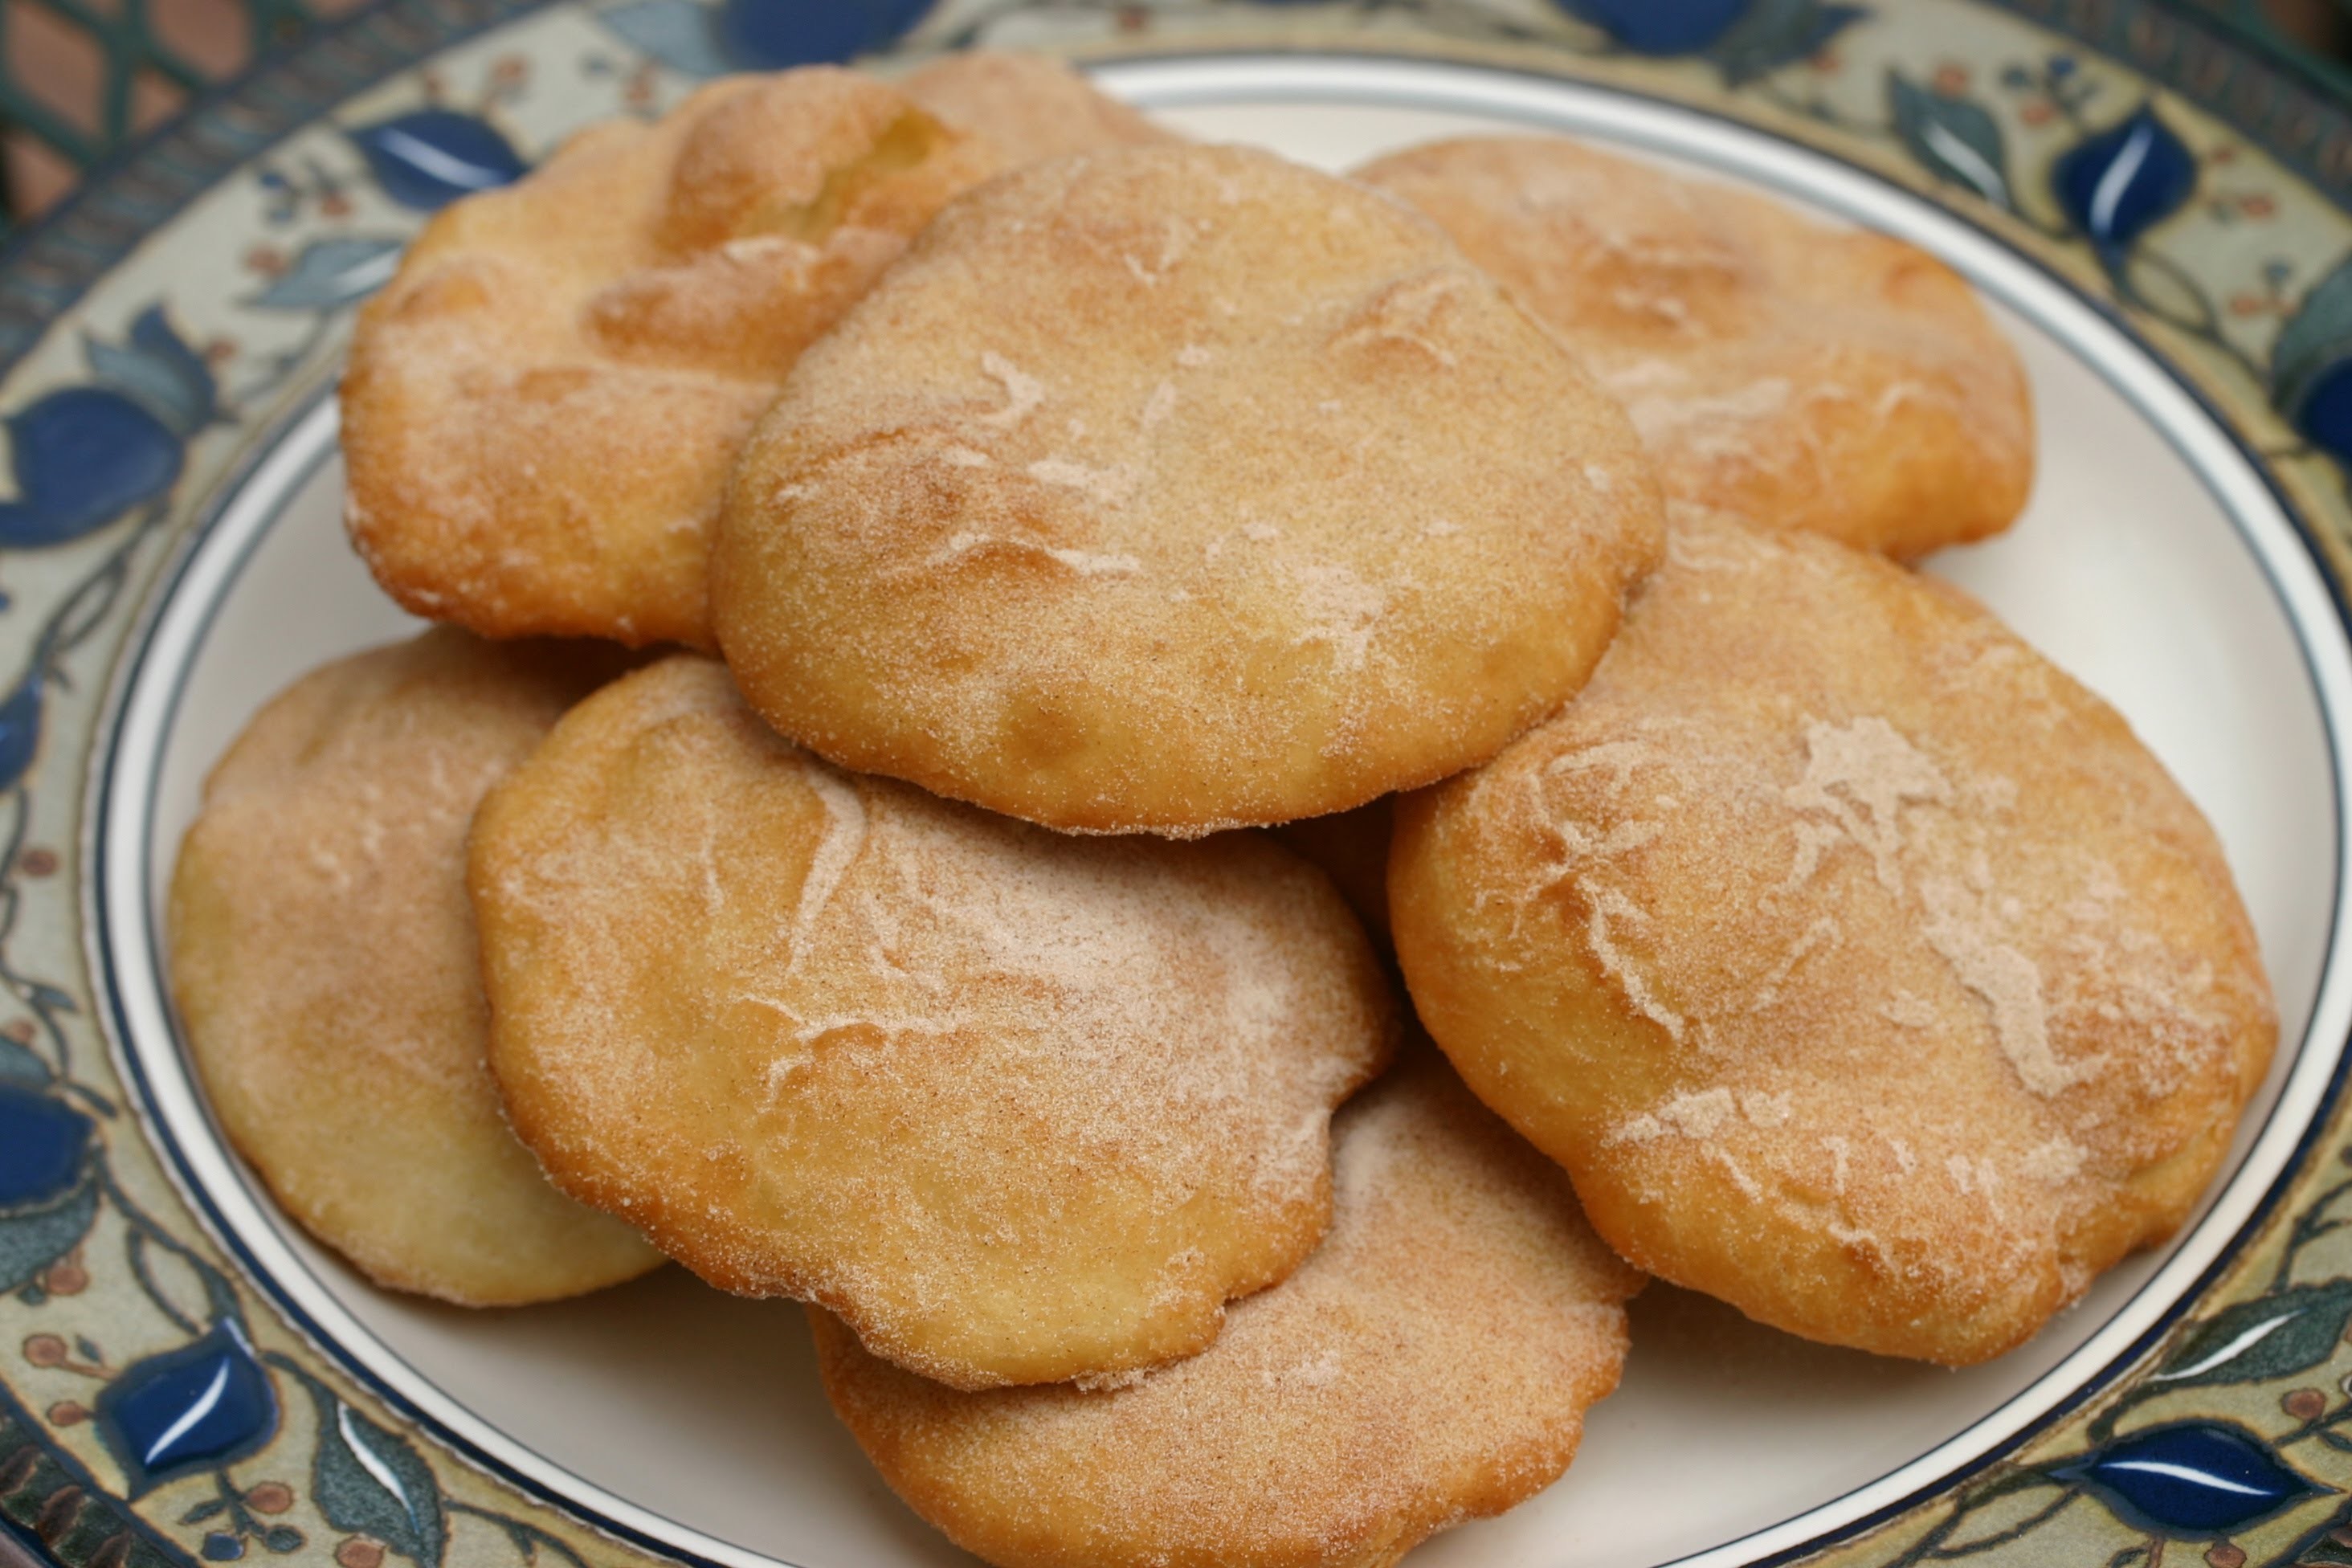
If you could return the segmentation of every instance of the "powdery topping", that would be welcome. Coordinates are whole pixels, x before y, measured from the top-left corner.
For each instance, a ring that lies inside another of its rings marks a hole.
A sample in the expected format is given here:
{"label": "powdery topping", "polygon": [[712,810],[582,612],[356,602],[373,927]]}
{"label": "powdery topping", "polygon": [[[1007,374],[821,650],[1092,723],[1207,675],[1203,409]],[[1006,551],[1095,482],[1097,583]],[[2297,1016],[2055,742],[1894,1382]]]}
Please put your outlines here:
{"label": "powdery topping", "polygon": [[1439,143],[1381,158],[1355,176],[1420,207],[1586,363],[1623,405],[1655,457],[1669,499],[1769,527],[1809,529],[1906,557],[2003,529],[2023,505],[2032,468],[2032,437],[2026,383],[2016,357],[1957,276],[1921,251],[1883,236],[1829,229],[1754,194],[1690,180],[1563,140],[1492,137]]}
{"label": "powdery topping", "polygon": [[847,1316],[880,1352],[964,1386],[1115,1373],[1197,1349],[1214,1332],[1222,1300],[1281,1278],[1319,1234],[1328,1111],[1380,1064],[1391,1026],[1383,984],[1354,921],[1317,874],[1256,838],[1193,846],[1063,838],[831,767],[776,739],[748,712],[717,664],[681,658],[636,675],[582,708],[482,816],[473,871],[496,1016],[496,1058],[520,1129],[562,1182],[641,1223],[677,1258],[726,1289],[819,1300]]}
{"label": "powdery topping", "polygon": [[174,871],[170,923],[173,991],[194,1058],[226,1131],[295,1219],[381,1284],[472,1305],[509,1304],[571,1296],[646,1272],[660,1258],[634,1231],[560,1195],[505,1126],[486,1060],[488,1017],[464,879],[465,836],[478,801],[616,661],[581,645],[492,645],[445,629],[331,664],[305,677],[257,714],[212,774]]}
{"label": "powdery topping", "polygon": [[982,372],[1001,384],[1007,398],[1003,407],[978,417],[980,425],[1008,428],[1020,424],[1045,404],[1045,392],[1042,383],[992,350],[980,356]]}
{"label": "powdery topping", "polygon": [[1297,638],[1301,645],[1322,644],[1330,647],[1339,671],[1353,671],[1363,668],[1390,595],[1380,586],[1364,581],[1345,564],[1307,564],[1294,568],[1307,628]]}
{"label": "powdery topping", "polygon": [[1584,1411],[1614,1386],[1626,1344],[1623,1302],[1639,1282],[1586,1227],[1560,1175],[1475,1103],[1443,1068],[1424,1062],[1407,1068],[1340,1114],[1336,1135],[1335,1214],[1328,1241],[1290,1280],[1234,1306],[1224,1335],[1205,1352],[1106,1392],[1061,1387],[960,1394],[909,1376],[862,1352],[838,1325],[816,1319],[821,1370],[837,1410],[898,1492],[959,1542],[992,1560],[1083,1563],[1107,1568],[1164,1563],[1391,1564],[1430,1532],[1509,1507],[1556,1478],[1575,1449]]}
{"label": "powdery topping", "polygon": [[[1059,458],[1047,458],[1030,463],[1024,472],[1040,482],[1066,488],[1106,508],[1124,506],[1134,491],[1140,478],[1133,468],[1123,466],[1099,468]],[[1122,558],[1132,562],[1132,555]]]}
{"label": "powdery topping", "polygon": [[745,454],[712,576],[714,626],[745,695],[773,725],[831,760],[1066,831],[1201,833],[1334,812],[1477,763],[1573,691],[1608,639],[1623,597],[1659,548],[1654,484],[1623,415],[1550,339],[1418,217],[1360,188],[1244,149],[1129,148],[1020,170],[951,204],[883,283],[803,358]]}
{"label": "powdery topping", "polygon": [[1645,973],[1615,942],[1614,931],[1648,923],[1649,915],[1617,890],[1587,883],[1581,885],[1591,909],[1585,936],[1596,959],[1636,1012],[1659,1026],[1677,1043],[1684,1039],[1687,1026],[1684,1016],[1661,1004]]}
{"label": "powdery topping", "polygon": [[935,121],[890,88],[841,69],[815,68],[712,83],[652,125],[614,121],[573,138],[519,183],[451,205],[412,244],[397,275],[362,311],[341,396],[353,541],[384,587],[410,609],[499,637],[548,633],[708,645],[707,545],[739,447],[803,348],[834,324],[951,195],[994,172],[995,153]]}
{"label": "powdery topping", "polygon": [[[1865,716],[1840,727],[1811,720],[1804,730],[1808,762],[1804,776],[1785,792],[1789,803],[1800,810],[1826,813],[1842,831],[1870,854],[1881,882],[1891,892],[1901,892],[1898,854],[1903,843],[1899,810],[1906,802],[1939,802],[1949,795],[1949,785],[1934,765],[1881,717]],[[1801,823],[1799,865],[1809,876],[1822,846]]]}
{"label": "powdery topping", "polygon": [[[793,962],[804,950],[799,937],[814,931],[853,861],[866,845],[868,831],[866,812],[856,788],[844,777],[814,768],[805,773],[805,786],[817,797],[825,816],[825,826],[803,880],[790,933],[793,942]],[[705,868],[715,871],[713,858],[705,856]]]}
{"label": "powdery topping", "polygon": [[1096,90],[1072,68],[1047,57],[987,50],[969,50],[951,55],[915,73],[898,85],[909,99],[950,126],[983,137],[1003,155],[1007,167],[1123,145],[1147,145],[1180,140],[1126,105]]}
{"label": "powdery topping", "polygon": [[2272,1047],[2276,1023],[2251,931],[2209,829],[2120,721],[1958,594],[1825,542],[1689,519],[1585,692],[1476,776],[1444,787],[1426,831],[1400,841],[1391,879],[1399,954],[1439,1039],[1502,1066],[1481,1088],[1572,1171],[1613,1242],[1637,1261],[1799,1332],[1899,1353],[1971,1362],[2013,1344],[2140,1238],[2166,1235],[2196,1199]]}
{"label": "powdery topping", "polygon": [[1997,1041],[2024,1085],[2037,1094],[2048,1096],[2060,1092],[2096,1065],[2092,1060],[2062,1067],[2053,1053],[2039,972],[2033,961],[2015,947],[2000,942],[1990,933],[1999,929],[1969,906],[1978,902],[1950,880],[1937,879],[1926,882],[1920,890],[1928,915],[1923,928],[1927,941],[1950,966],[1961,984],[1988,1006]]}

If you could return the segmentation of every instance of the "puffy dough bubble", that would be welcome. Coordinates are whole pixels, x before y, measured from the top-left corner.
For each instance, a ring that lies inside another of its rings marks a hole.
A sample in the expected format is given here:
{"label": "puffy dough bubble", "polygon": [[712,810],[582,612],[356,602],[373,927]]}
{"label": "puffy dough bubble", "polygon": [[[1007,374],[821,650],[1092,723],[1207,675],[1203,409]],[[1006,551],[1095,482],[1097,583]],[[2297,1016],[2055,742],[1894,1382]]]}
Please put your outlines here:
{"label": "puffy dough bubble", "polygon": [[639,646],[669,641],[708,646],[708,543],[730,463],[796,357],[859,296],[947,197],[994,170],[995,155],[978,141],[950,131],[893,89],[845,70],[814,68],[711,84],[654,123],[611,121],[581,132],[516,185],[464,199],[437,216],[410,248],[395,279],[362,311],[341,393],[351,535],[381,584],[412,612],[494,636],[594,636]]}
{"label": "puffy dough bubble", "polygon": [[900,88],[912,100],[949,126],[982,136],[1003,156],[1007,167],[1125,145],[1155,144],[1181,140],[1125,104],[1097,90],[1077,71],[1048,56],[973,49],[951,55],[906,78]]}

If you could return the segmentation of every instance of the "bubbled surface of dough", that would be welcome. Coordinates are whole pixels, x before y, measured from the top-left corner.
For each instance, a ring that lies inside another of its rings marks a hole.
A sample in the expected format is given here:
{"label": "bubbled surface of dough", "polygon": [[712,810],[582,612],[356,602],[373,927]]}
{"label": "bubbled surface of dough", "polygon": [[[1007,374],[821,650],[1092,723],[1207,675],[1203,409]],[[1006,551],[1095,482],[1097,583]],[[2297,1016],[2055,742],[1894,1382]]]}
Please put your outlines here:
{"label": "bubbled surface of dough", "polygon": [[969,1388],[1118,1373],[1196,1351],[1215,1336],[1225,1300],[1284,1278],[1321,1237],[1328,1213],[1328,1114],[1385,1060],[1394,1021],[1386,984],[1356,923],[1319,874],[1263,840],[1200,844],[1066,838],[939,800],[893,781],[847,776],[776,736],[746,707],[717,663],[682,656],[618,683],[580,708],[480,814],[471,867],[494,1013],[493,1058],[516,1127],[568,1191],[640,1224],[667,1252],[722,1289],[817,1300],[849,1320],[877,1353]]}
{"label": "bubbled surface of dough", "polygon": [[1486,1112],[1435,1058],[1415,1058],[1339,1115],[1335,1131],[1336,1205],[1329,1239],[1289,1280],[1233,1306],[1224,1335],[1203,1353],[1105,1392],[1062,1386],[961,1394],[866,1355],[837,1323],[814,1312],[821,1372],[835,1407],[895,1490],[961,1546],[1004,1568],[1383,1568],[1435,1531],[1511,1508],[1559,1477],[1575,1453],[1585,1411],[1615,1387],[1628,1342],[1623,1305],[1642,1281],[1592,1235],[1559,1173]]}
{"label": "bubbled surface of dough", "polygon": [[1340,810],[1481,760],[1575,689],[1613,630],[1623,593],[1655,559],[1658,503],[1640,446],[1615,405],[1432,227],[1391,202],[1259,152],[1180,146],[1130,149],[1018,170],[950,205],[885,281],[800,363],[736,472],[714,557],[714,624],[745,694],[776,727],[839,763],[1063,829],[1186,835]]}
{"label": "bubbled surface of dough", "polygon": [[1651,449],[1670,502],[1771,527],[1807,529],[1905,559],[2000,531],[2023,509],[2033,474],[2033,428],[2023,367],[1961,279],[1922,249],[1883,235],[1827,227],[1754,193],[1694,181],[1558,138],[1489,138],[1436,143],[1377,160],[1355,176],[1425,211],[1528,309],[1555,330],[1625,406]]}
{"label": "bubbled surface of dough", "polygon": [[411,247],[395,279],[362,311],[341,393],[351,535],[381,584],[412,612],[495,636],[572,635],[708,645],[707,545],[730,464],[799,353],[856,300],[949,195],[993,171],[995,156],[976,141],[946,130],[891,89],[844,70],[816,68],[710,84],[655,123],[614,121],[584,131],[515,185],[461,200],[436,216]]}
{"label": "bubbled surface of dough", "polygon": [[1390,878],[1396,944],[1419,1014],[1480,1095],[1569,1169],[1595,1226],[1633,1263],[1808,1338],[1960,1365],[2018,1344],[2127,1251],[2169,1235],[2214,1173],[2273,1049],[2277,1020],[2252,934],[2211,831],[2123,721],[1956,590],[1823,540],[1715,525],[1677,528],[1662,567],[1585,693],[1487,766],[1403,804]]}
{"label": "bubbled surface of dough", "polygon": [[909,99],[948,126],[982,136],[1003,155],[1007,167],[1118,146],[1162,143],[1181,140],[1125,104],[1096,89],[1080,73],[1059,60],[1040,55],[984,49],[955,53],[908,77],[899,86]]}
{"label": "bubbled surface of dough", "polygon": [[170,900],[171,977],[187,1046],[224,1131],[291,1216],[380,1284],[469,1305],[517,1304],[578,1294],[645,1273],[662,1259],[634,1229],[561,1195],[505,1125],[486,1059],[488,1015],[464,874],[466,833],[482,794],[536,745],[568,705],[615,668],[605,649],[562,645],[489,646],[452,628],[341,660],[306,676],[260,711],[212,773],[175,868]]}

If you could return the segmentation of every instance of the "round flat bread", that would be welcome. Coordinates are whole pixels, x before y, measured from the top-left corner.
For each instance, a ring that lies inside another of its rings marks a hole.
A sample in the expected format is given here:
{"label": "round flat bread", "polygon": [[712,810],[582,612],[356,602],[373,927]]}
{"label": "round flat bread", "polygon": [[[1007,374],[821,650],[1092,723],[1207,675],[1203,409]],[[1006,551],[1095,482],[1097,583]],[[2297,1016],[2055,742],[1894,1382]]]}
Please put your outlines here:
{"label": "round flat bread", "polygon": [[827,67],[712,83],[654,124],[613,121],[583,132],[518,184],[459,201],[437,216],[411,247],[395,279],[362,310],[341,392],[351,537],[382,585],[412,612],[494,636],[596,636],[639,647],[668,640],[708,646],[707,543],[739,446],[803,349],[861,294],[948,196],[992,171],[995,156],[880,83]]}
{"label": "round flat bread", "polygon": [[1596,1228],[1634,1264],[1807,1338],[1958,1365],[2019,1344],[2126,1252],[2169,1235],[2215,1173],[2272,1052],[2277,1022],[2252,934],[2211,831],[2123,721],[1955,589],[1819,538],[1716,524],[1675,530],[1668,559],[1580,698],[1486,768],[1402,804],[1389,886],[1397,951],[1421,1016],[1482,1098],[1568,1168]]}
{"label": "round flat bread", "polygon": [[724,1289],[816,1300],[847,1319],[876,1352],[961,1388],[1109,1375],[1198,1351],[1216,1335],[1225,1300],[1283,1279],[1315,1247],[1328,1221],[1328,1116],[1387,1058],[1394,1023],[1388,986],[1358,926],[1321,875],[1260,837],[1192,845],[1063,837],[942,801],[895,782],[846,775],[778,738],[746,708],[718,663],[683,656],[618,682],[577,709],[478,815],[471,867],[494,1020],[492,1057],[515,1127],[566,1191],[638,1224],[672,1256]]}
{"label": "round flat bread", "polygon": [[1374,194],[1253,151],[1176,145],[1053,161],[1009,174],[950,205],[886,280],[802,360],[736,472],[714,557],[713,611],[721,647],[750,700],[779,729],[835,761],[1061,829],[1190,835],[1338,811],[1480,761],[1576,689],[1615,627],[1622,596],[1655,559],[1659,510],[1643,455],[1619,411],[1541,331],[1424,222]]}
{"label": "round flat bread", "polygon": [[909,99],[946,125],[981,136],[1002,155],[1008,168],[1053,158],[1129,145],[1148,145],[1181,140],[1121,102],[1097,90],[1080,74],[1060,60],[1039,55],[990,50],[974,50],[951,55],[909,76],[899,86]]}
{"label": "round flat bread", "polygon": [[1559,138],[1481,138],[1435,143],[1380,159],[1354,176],[1423,210],[1525,307],[1558,332],[1624,405],[1653,453],[1670,503],[1769,527],[1808,529],[1903,559],[2000,531],[2023,510],[2033,475],[2034,437],[2028,384],[2017,355],[1955,272],[1919,248],[1877,233],[1831,228],[1747,191],[1689,179]]}
{"label": "round flat bread", "polygon": [[1203,1353],[1105,1392],[1063,1386],[958,1394],[868,1356],[836,1321],[813,1311],[821,1373],[835,1409],[897,1492],[960,1545],[1002,1568],[1383,1568],[1433,1532],[1513,1507],[1559,1477],[1576,1451],[1586,1410],[1615,1388],[1628,1342],[1624,1303],[1642,1281],[1591,1234],[1560,1173],[1483,1110],[1440,1063],[1415,1059],[1340,1113],[1335,1133],[1337,1202],[1329,1239],[1290,1280],[1233,1306],[1224,1335]]}
{"label": "round flat bread", "polygon": [[486,1059],[488,1012],[464,877],[466,832],[482,794],[539,742],[567,707],[617,668],[608,650],[575,645],[490,645],[450,628],[341,660],[306,676],[260,711],[213,772],[176,864],[170,897],[170,966],[186,1045],[224,1131],[290,1216],[379,1284],[472,1306],[517,1304],[576,1295],[643,1274],[663,1260],[634,1229],[559,1194],[505,1125]]}

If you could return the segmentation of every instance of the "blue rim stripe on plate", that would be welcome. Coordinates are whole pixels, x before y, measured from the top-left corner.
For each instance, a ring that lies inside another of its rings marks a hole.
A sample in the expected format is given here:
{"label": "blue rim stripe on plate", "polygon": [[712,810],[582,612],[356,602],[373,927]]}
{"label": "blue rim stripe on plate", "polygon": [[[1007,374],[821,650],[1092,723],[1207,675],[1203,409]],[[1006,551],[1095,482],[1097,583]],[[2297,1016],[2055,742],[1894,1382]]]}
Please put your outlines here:
{"label": "blue rim stripe on plate", "polygon": [[[1419,83],[1391,82],[1395,90],[1373,94],[1335,86],[1321,91],[1286,78],[1280,86],[1281,96],[1294,100],[1322,96],[1333,101],[1401,103],[1416,98],[1424,106],[1507,115],[1492,99],[1460,91],[1449,93],[1426,84],[1446,77],[1523,80],[1569,100],[1579,97],[1620,102],[1738,131],[1744,137],[1772,142],[1841,181],[1859,181],[1913,206],[1930,222],[1956,223],[2026,268],[2071,304],[2086,305],[2133,352],[2160,374],[2164,385],[2186,395],[2189,405],[2208,421],[2277,510],[2318,581],[2340,634],[2352,640],[2352,616],[2309,531],[2258,458],[2229,426],[2208,397],[2172,371],[2127,321],[2105,303],[2084,295],[2041,261],[1962,214],[1940,207],[1894,182],[1733,118],[1652,95],[1547,75],[1538,71],[1436,64],[1384,55],[1344,56],[1320,50],[1309,57],[1272,55],[1261,50],[1162,55],[1112,65],[1105,74],[1115,80],[1201,66],[1227,68],[1256,62],[1295,74],[1305,60],[1420,77]],[[2302,1173],[2310,1152],[2342,1091],[2347,1063],[2337,1039],[2337,1056],[2311,1115],[2281,1163],[2280,1173],[2264,1189],[2214,1257],[2144,1331],[2031,1421],[1966,1462],[1942,1471],[1915,1489],[1805,1541],[1777,1546],[1755,1563],[1784,1563],[1857,1534],[1947,1490],[1957,1482],[1995,1462],[2066,1415],[2143,1355],[2193,1307]],[[466,1457],[593,1525],[655,1551],[676,1554],[685,1548],[607,1515],[500,1459],[436,1417],[360,1361],[346,1346],[328,1337],[316,1320],[278,1280],[265,1270],[199,1182],[188,1153],[155,1117],[153,1084],[138,1059],[122,1047],[131,1032],[119,985],[106,984],[107,1014],[112,1022],[118,1065],[139,1089],[140,1110],[158,1144],[163,1147],[208,1227],[261,1283],[299,1327],[353,1375]],[[158,580],[140,624],[125,640],[100,731],[102,740],[90,777],[91,795],[85,815],[85,846],[93,871],[85,885],[85,939],[92,952],[94,971],[111,983],[117,972],[98,892],[111,880],[106,859],[110,790],[105,787],[116,772],[131,695],[141,684],[141,674],[173,595],[235,503],[243,485],[236,482],[221,487],[204,520],[183,539],[179,553]],[[2314,627],[2294,610],[2294,602],[2271,558],[2249,531],[2249,523],[2237,508],[2225,504],[2222,509],[2267,582],[2292,629],[2322,712],[2337,812],[2337,841],[2328,948],[2335,947],[2352,841],[2348,832],[2343,742],[2337,727],[2352,723],[2352,713],[2329,709],[2324,699],[2326,688],[2315,659]],[[2158,422],[2157,428],[2221,500],[2218,476],[2188,447],[2175,427]],[[1973,280],[2037,321],[2071,348],[2083,347],[2079,332],[2056,331],[2040,312],[1979,277]],[[2084,355],[2113,386],[2145,415],[2149,412],[2145,397],[2100,359]],[[224,588],[275,520],[275,509],[252,525],[253,533],[222,579]],[[1745,1539],[1751,1541],[1824,1510],[1885,1482],[1884,1478]],[[1570,121],[1588,131],[1596,129],[1573,115],[1529,109],[1519,117],[1557,129]],[[1172,93],[1155,100],[1147,92],[1144,100],[1167,105],[1237,100],[1233,95]],[[191,647],[200,644],[222,599],[216,595],[185,639]],[[167,733],[185,668],[175,675],[159,722]],[[2331,986],[2351,984],[2340,975],[2347,965],[2338,963],[2324,973],[2318,1001],[2326,1001]],[[157,952],[152,900],[142,895],[151,955]],[[1623,126],[1607,128],[1623,140],[1666,150],[1689,151],[1625,134]],[[629,1504],[642,1517],[708,1541],[693,1531]],[[1735,1542],[1680,1560],[1690,1563],[1719,1557],[1739,1543]],[[153,802],[151,795],[140,837],[152,847]],[[1808,190],[1801,193],[1835,206],[1844,205],[1832,194]],[[402,1362],[418,1384],[446,1399],[426,1378]],[[321,417],[315,403],[289,427]],[[1989,1416],[1949,1441],[1956,1445],[1993,1419]],[[258,456],[239,480],[248,479],[268,458]],[[2130,1300],[2137,1302],[2158,1283],[2153,1279]],[[583,1489],[604,1496],[604,1489],[581,1482]],[[292,493],[296,483],[289,483],[280,499]],[[2035,1386],[2059,1375],[2055,1369]],[[1752,176],[1770,180],[1752,170],[1742,170]],[[138,884],[147,886],[142,866]]]}

